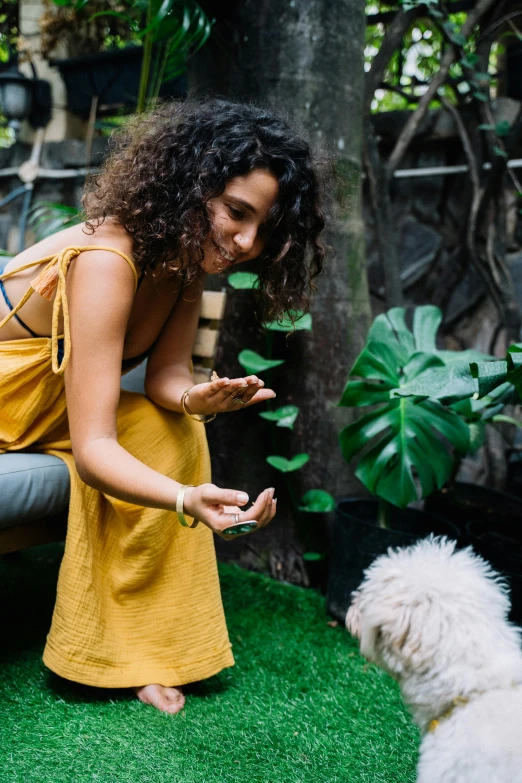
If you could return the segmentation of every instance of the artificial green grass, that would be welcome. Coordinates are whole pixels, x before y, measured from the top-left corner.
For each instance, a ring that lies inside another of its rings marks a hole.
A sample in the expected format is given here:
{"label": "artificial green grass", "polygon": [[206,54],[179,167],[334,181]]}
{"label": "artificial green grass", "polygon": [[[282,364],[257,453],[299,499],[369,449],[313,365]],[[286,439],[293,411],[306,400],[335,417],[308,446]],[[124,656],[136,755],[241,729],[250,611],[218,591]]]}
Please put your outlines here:
{"label": "artificial green grass", "polygon": [[323,597],[313,591],[279,583],[266,577],[229,565],[220,567],[224,602],[236,665],[205,681],[187,687],[187,704],[182,714],[169,717],[137,701],[129,691],[108,691],[75,685],[57,677],[44,668],[40,657],[51,616],[60,551],[57,546],[44,546],[24,553],[18,560],[0,563],[0,619],[3,641],[0,656],[0,780],[5,783],[189,783],[409,783],[414,780],[419,737],[401,702],[397,688],[387,675],[361,658],[354,642],[342,627],[329,627]]}

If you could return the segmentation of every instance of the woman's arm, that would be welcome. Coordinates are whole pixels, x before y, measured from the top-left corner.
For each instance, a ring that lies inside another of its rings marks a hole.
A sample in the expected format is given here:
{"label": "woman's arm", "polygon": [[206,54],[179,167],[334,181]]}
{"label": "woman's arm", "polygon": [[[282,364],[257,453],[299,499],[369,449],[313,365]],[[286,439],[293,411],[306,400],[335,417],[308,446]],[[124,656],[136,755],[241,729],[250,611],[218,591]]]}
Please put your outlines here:
{"label": "woman's arm", "polygon": [[[116,415],[120,394],[121,366],[126,329],[134,297],[134,277],[126,262],[113,254],[99,250],[79,255],[71,266],[67,281],[72,348],[70,360],[65,375],[68,414],[73,453],[78,472],[83,481],[98,490],[122,500],[144,506],[174,510],[180,483],[150,468],[127,452],[117,441]],[[223,490],[209,484],[186,491],[185,506],[187,513],[200,519],[217,533],[231,524],[230,513],[225,512],[224,505],[244,505],[248,500],[247,496],[234,490]],[[260,526],[268,523],[276,511],[269,491],[265,491],[247,513],[241,512],[239,522],[257,518]]]}
{"label": "woman's arm", "polygon": [[[275,397],[275,393],[270,389],[264,389],[264,382],[253,375],[231,379],[223,378],[212,382],[195,385],[190,366],[193,348],[197,331],[205,276],[202,271],[197,280],[182,291],[148,361],[145,385],[146,395],[157,404],[169,410],[182,411],[181,399],[184,392],[191,387],[191,390],[185,401],[188,413],[207,415],[224,412],[236,411],[246,404],[253,404]],[[244,404],[234,404],[233,399],[239,396]]]}
{"label": "woman's arm", "polygon": [[65,375],[68,414],[73,453],[79,476],[88,484],[102,491],[124,500],[146,506],[174,508],[178,484],[144,465],[119,445],[117,440],[116,415],[120,393],[121,367],[125,335],[134,297],[134,277],[127,263],[113,254],[100,250],[78,255],[71,266],[67,280],[72,348],[70,360]]}

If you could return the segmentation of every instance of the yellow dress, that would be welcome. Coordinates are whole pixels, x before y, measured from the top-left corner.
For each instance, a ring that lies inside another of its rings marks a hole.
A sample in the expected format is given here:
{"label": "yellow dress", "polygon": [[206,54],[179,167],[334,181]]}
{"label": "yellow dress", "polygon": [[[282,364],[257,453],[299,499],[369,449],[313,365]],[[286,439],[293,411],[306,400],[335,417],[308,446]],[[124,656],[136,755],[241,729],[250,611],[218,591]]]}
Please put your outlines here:
{"label": "yellow dress", "polygon": [[[130,687],[153,683],[174,686],[206,678],[234,664],[223,612],[212,533],[203,523],[194,529],[181,527],[174,512],[138,506],[118,500],[86,485],[77,475],[69,437],[63,375],[71,349],[65,283],[68,265],[81,251],[105,249],[124,257],[136,274],[133,262],[117,249],[95,247],[66,247],[61,253],[34,263],[47,265],[22,300],[0,324],[0,329],[35,290],[45,296],[55,289],[52,336],[0,341],[0,452],[25,450],[56,455],[66,462],[72,482],[65,551],[60,571],[54,613],[43,656],[44,663],[57,674],[74,681],[97,687]],[[117,414],[118,443],[148,466],[183,483],[198,484],[210,481],[210,464],[204,426],[186,416],[163,409],[143,395],[122,391]],[[63,311],[64,333],[61,339],[57,334],[59,314]],[[17,273],[0,274],[0,280]]]}

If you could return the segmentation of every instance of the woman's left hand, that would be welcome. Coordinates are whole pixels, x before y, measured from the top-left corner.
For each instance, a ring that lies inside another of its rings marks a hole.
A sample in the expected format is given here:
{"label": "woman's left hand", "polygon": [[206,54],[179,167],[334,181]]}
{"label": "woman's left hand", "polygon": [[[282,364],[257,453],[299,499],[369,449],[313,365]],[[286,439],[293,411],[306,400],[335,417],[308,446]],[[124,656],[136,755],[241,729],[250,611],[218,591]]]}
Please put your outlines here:
{"label": "woman's left hand", "polygon": [[264,388],[264,382],[255,375],[251,375],[243,378],[217,378],[207,383],[198,384],[192,387],[185,398],[185,406],[188,413],[192,414],[211,415],[217,413],[236,411],[248,406],[274,398],[276,394],[272,389]]}

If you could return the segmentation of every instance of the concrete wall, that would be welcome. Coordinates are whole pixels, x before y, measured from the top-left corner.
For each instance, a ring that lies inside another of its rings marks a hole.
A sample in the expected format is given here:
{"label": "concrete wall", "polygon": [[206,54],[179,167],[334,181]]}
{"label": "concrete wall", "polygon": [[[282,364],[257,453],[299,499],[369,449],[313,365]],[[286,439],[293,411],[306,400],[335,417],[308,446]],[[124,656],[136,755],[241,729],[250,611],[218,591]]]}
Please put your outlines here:
{"label": "concrete wall", "polygon": [[[85,139],[86,127],[86,122],[70,114],[66,108],[66,97],[65,86],[57,69],[50,66],[47,60],[43,59],[40,54],[40,41],[38,21],[44,11],[44,6],[41,0],[20,0],[20,32],[31,54],[31,58],[37,70],[38,78],[45,79],[51,83],[53,102],[52,119],[46,128],[45,135],[46,141],[51,142],[60,141],[66,139]],[[20,140],[31,143],[35,133],[29,125],[25,123],[20,136]],[[29,63],[22,63],[19,69],[26,75],[32,78],[32,71]],[[67,54],[63,52],[56,53],[56,57]]]}

